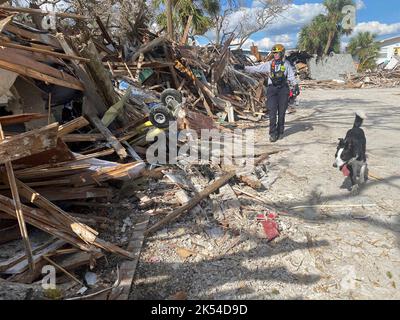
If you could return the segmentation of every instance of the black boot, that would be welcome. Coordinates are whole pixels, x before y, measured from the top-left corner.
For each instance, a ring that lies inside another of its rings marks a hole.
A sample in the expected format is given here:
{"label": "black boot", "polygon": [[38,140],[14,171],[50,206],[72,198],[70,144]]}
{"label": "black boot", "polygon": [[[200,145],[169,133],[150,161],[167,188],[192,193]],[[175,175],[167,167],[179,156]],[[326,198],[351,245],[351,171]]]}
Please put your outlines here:
{"label": "black boot", "polygon": [[270,135],[270,142],[274,143],[275,142],[278,140],[278,136],[276,135]]}

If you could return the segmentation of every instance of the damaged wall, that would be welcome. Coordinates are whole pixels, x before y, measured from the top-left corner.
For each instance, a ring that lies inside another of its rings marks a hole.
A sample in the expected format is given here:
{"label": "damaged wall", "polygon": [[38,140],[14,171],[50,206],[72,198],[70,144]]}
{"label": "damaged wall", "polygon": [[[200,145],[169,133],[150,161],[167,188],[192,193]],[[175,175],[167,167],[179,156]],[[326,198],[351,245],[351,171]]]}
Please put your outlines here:
{"label": "damaged wall", "polygon": [[315,57],[311,58],[308,62],[308,66],[311,79],[316,80],[323,80],[344,79],[347,73],[353,74],[357,73],[355,65],[352,56],[349,54],[331,54],[333,55],[322,57],[324,58]]}

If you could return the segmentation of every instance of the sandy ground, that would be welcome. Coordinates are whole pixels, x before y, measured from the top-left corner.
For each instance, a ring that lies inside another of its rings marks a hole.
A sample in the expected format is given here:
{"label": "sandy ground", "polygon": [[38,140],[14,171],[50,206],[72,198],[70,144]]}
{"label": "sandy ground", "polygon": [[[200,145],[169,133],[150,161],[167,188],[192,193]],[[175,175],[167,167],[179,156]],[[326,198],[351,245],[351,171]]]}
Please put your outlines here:
{"label": "sandy ground", "polygon": [[[193,299],[400,299],[400,218],[398,209],[400,198],[400,145],[398,136],[400,128],[399,100],[400,92],[398,88],[392,89],[329,90],[309,90],[303,92],[297,113],[287,116],[286,137],[273,146],[288,148],[289,151],[272,156],[267,174],[278,179],[258,196],[274,204],[288,213],[279,217],[281,236],[269,243],[264,239],[244,230],[239,234],[231,233],[224,235],[217,223],[210,218],[187,216],[146,240],[138,267],[131,299],[167,299],[177,295]],[[343,188],[344,176],[332,166],[338,138],[343,137],[354,122],[354,110],[363,110],[369,115],[363,127],[367,137],[367,150],[370,173],[381,180],[371,179],[358,196],[352,196],[347,189]],[[243,210],[243,216],[249,218],[249,225],[254,222],[254,214],[263,210],[263,206],[252,201],[243,202],[246,208],[253,208],[255,212]],[[270,150],[266,128],[261,124],[256,130],[260,142],[259,147],[264,150]],[[184,259],[175,253],[180,246],[198,253]],[[226,245],[228,249],[220,249]],[[304,208],[294,207],[315,206]]]}

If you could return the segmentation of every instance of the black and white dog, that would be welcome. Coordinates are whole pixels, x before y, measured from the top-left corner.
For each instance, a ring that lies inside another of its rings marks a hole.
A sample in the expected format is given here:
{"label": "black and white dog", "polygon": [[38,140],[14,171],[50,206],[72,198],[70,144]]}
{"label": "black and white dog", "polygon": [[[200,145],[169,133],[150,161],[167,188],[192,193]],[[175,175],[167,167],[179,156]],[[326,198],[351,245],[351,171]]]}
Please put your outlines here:
{"label": "black and white dog", "polygon": [[361,126],[366,115],[361,112],[357,112],[355,118],[353,128],[348,131],[344,139],[340,138],[335,157],[336,159],[333,165],[335,167],[342,171],[345,176],[349,176],[351,181],[351,187],[352,193],[358,193],[360,185],[364,184],[368,178],[368,171],[366,155],[366,139],[365,134]]}

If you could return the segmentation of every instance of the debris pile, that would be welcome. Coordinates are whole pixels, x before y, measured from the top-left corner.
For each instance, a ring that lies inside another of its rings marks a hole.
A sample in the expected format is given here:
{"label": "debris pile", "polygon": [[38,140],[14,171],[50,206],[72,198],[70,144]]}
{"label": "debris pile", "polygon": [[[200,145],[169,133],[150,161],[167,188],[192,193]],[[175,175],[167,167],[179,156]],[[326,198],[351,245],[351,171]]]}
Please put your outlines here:
{"label": "debris pile", "polygon": [[[40,29],[33,18],[31,23],[18,19],[21,13],[41,18],[47,14],[39,9],[0,7],[0,168],[2,175],[0,182],[0,241],[3,253],[0,258],[0,279],[19,284],[31,284],[41,279],[44,266],[53,266],[67,287],[62,297],[79,295],[78,299],[105,296],[110,299],[127,299],[144,237],[151,234],[187,212],[204,211],[200,204],[212,200],[219,210],[218,220],[227,227],[245,223],[238,207],[238,199],[229,182],[236,180],[251,186],[260,187],[249,172],[240,174],[233,168],[205,165],[202,172],[179,161],[178,166],[155,166],[146,162],[146,154],[149,143],[147,137],[153,138],[166,129],[164,120],[181,119],[184,127],[196,130],[220,127],[227,132],[226,121],[233,123],[238,119],[259,120],[263,112],[264,99],[262,79],[238,72],[231,66],[243,57],[228,50],[233,36],[223,46],[191,47],[186,45],[187,34],[179,43],[168,40],[165,36],[153,34],[141,22],[134,25],[126,43],[118,43],[98,16],[95,31],[82,27],[89,18],[79,14],[57,13],[57,19],[73,19],[80,28],[58,28],[57,32]],[[94,271],[95,265],[109,265],[104,284],[93,273],[79,274],[82,266]],[[218,200],[215,192],[224,188],[231,199]],[[171,107],[171,101],[175,101],[163,120],[157,117],[164,107]],[[234,213],[238,221],[227,221],[226,212]],[[274,151],[260,156],[259,163],[267,159],[268,155],[280,151]],[[59,295],[49,291],[47,299]],[[185,111],[178,114],[174,108]]]}

